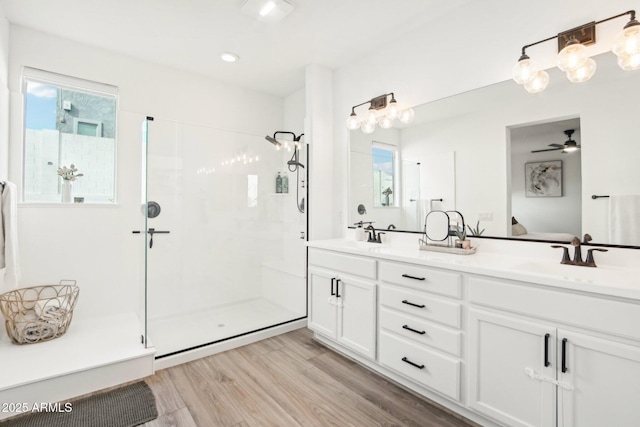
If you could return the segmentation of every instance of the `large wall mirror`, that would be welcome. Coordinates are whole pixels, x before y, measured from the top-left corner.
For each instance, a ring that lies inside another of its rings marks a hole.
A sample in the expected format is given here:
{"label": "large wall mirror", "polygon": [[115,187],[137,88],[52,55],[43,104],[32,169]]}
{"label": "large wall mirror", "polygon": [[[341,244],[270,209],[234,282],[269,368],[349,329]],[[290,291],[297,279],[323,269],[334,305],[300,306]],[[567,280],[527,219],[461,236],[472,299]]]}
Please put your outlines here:
{"label": "large wall mirror", "polygon": [[[544,93],[529,94],[511,80],[418,106],[413,124],[377,130],[371,135],[352,130],[350,138],[349,222],[374,221],[376,228],[388,228],[392,223],[398,230],[423,232],[425,215],[430,211],[455,209],[462,212],[468,224],[484,229],[483,237],[494,237],[565,242],[573,236],[592,235],[592,243],[640,247],[639,211],[633,212],[634,196],[640,197],[640,139],[637,122],[640,111],[635,96],[640,92],[640,71],[630,72],[619,69],[612,53],[595,56],[598,70],[589,82],[574,85],[557,69],[549,70],[551,82]],[[376,146],[393,146],[396,152],[393,187],[393,204],[384,205],[374,202],[374,150]],[[571,153],[563,151],[565,144],[574,144],[579,148]],[[366,206],[366,213],[358,214],[358,205]]]}

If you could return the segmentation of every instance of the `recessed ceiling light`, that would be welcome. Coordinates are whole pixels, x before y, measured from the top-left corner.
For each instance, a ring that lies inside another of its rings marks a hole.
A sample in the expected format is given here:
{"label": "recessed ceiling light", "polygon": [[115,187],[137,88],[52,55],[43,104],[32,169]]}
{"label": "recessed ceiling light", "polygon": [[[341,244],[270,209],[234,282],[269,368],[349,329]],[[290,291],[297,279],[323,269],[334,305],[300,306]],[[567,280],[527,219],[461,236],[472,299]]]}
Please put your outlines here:
{"label": "recessed ceiling light", "polygon": [[238,55],[235,54],[230,52],[225,52],[221,54],[221,59],[226,62],[234,62],[238,60],[239,59]]}
{"label": "recessed ceiling light", "polygon": [[259,12],[260,17],[261,16],[265,16],[269,14],[275,7],[276,6],[274,2],[272,1],[267,1],[264,5]]}
{"label": "recessed ceiling light", "polygon": [[282,19],[293,11],[293,5],[285,0],[246,0],[241,9],[243,13],[259,20],[266,21],[277,21]]}

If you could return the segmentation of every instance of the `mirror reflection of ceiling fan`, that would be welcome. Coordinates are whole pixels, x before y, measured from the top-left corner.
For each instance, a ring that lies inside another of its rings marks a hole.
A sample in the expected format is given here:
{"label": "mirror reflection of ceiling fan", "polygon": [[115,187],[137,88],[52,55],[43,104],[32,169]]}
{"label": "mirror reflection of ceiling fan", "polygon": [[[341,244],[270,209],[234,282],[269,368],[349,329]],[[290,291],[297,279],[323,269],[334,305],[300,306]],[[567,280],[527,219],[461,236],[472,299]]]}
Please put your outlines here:
{"label": "mirror reflection of ceiling fan", "polygon": [[550,151],[562,150],[563,153],[568,153],[576,151],[581,148],[571,137],[575,131],[574,129],[570,129],[564,131],[564,132],[568,139],[564,144],[549,144],[549,146],[554,148],[535,150],[531,151],[531,153],[543,152]]}

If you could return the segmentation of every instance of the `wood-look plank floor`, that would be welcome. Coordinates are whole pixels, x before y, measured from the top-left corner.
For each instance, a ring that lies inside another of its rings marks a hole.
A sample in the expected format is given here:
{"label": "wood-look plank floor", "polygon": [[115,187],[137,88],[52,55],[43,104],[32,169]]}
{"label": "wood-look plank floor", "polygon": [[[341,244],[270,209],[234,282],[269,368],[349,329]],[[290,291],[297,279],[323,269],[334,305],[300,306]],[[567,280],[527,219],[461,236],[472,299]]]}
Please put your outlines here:
{"label": "wood-look plank floor", "polygon": [[449,412],[436,404],[405,390],[383,377],[336,353],[315,341],[310,330],[300,329],[239,348],[163,370],[145,379],[156,397],[159,415],[157,419],[144,425],[148,427],[176,427],[317,426],[367,426],[469,427],[475,424]]}

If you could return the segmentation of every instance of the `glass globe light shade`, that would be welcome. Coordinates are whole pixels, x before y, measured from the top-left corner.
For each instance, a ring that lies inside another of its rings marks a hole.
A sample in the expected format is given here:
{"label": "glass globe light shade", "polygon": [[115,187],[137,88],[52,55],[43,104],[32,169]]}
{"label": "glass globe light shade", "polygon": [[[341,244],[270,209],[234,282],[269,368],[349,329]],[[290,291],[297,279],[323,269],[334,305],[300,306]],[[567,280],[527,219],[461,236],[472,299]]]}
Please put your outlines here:
{"label": "glass globe light shade", "polygon": [[370,107],[367,111],[365,115],[364,122],[369,123],[375,125],[378,121],[378,117],[375,109],[374,109]]}
{"label": "glass globe light shade", "polygon": [[409,108],[399,112],[399,117],[398,117],[400,122],[406,124],[410,123],[413,121],[415,114],[414,110],[410,108]]}
{"label": "glass globe light shade", "polygon": [[588,58],[581,67],[577,68],[566,73],[567,77],[571,82],[576,83],[584,82],[589,80],[595,73],[597,67],[595,62],[592,58]]}
{"label": "glass globe light shade", "polygon": [[400,110],[397,102],[394,97],[392,99],[387,106],[386,115],[386,116],[390,118],[392,120],[397,118],[399,114]]}
{"label": "glass globe light shade", "polygon": [[549,76],[547,72],[541,69],[532,80],[524,85],[525,89],[530,93],[538,93],[544,91],[548,85],[549,81]]}
{"label": "glass globe light shade", "polygon": [[624,70],[628,71],[639,70],[640,68],[640,52],[632,55],[622,55],[618,56],[618,60],[617,62],[620,67]]}
{"label": "glass globe light shade", "polygon": [[557,66],[563,71],[571,71],[580,67],[581,67],[588,57],[584,46],[576,41],[571,42],[576,39],[571,39],[567,44],[559,53],[557,59]]}
{"label": "glass globe light shade", "polygon": [[388,129],[392,127],[393,125],[393,119],[391,118],[387,115],[384,115],[386,116],[381,117],[378,123],[380,127],[384,129]]}
{"label": "glass globe light shade", "polygon": [[512,76],[514,81],[519,84],[523,84],[527,83],[533,79],[538,71],[539,70],[537,64],[533,61],[526,55],[522,55],[519,60],[515,65],[512,70]]}
{"label": "glass globe light shade", "polygon": [[352,113],[346,121],[347,127],[350,130],[355,130],[361,127],[361,121],[359,117],[353,113]]}
{"label": "glass globe light shade", "polygon": [[375,130],[376,125],[368,122],[364,122],[361,127],[361,131],[365,134],[370,134],[374,132]]}
{"label": "glass globe light shade", "polygon": [[633,20],[626,25],[624,29],[615,36],[612,48],[612,52],[617,56],[628,56],[640,53],[640,22]]}

